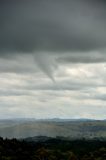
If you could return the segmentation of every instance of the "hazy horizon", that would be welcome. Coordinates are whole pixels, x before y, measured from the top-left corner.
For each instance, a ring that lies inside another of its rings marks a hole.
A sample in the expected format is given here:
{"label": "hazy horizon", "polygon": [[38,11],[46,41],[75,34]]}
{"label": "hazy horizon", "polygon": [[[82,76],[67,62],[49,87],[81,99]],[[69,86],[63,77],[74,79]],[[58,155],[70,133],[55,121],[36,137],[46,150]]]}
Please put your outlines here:
{"label": "hazy horizon", "polygon": [[21,117],[16,117],[14,118],[0,118],[0,121],[5,120],[27,120],[31,121],[29,120],[38,121],[47,121],[45,120],[50,121],[48,120],[53,121],[51,120],[59,121],[57,120],[64,121],[78,121],[82,120],[83,122],[83,120],[88,121],[86,120],[90,121],[88,120],[93,121],[100,121],[98,120],[102,121],[105,121],[106,119],[100,118],[102,119],[98,119],[94,118],[96,119],[88,118],[57,118],[59,117],[55,118],[57,117],[51,118],[42,118],[44,119],[40,118],[31,117],[33,118],[25,117],[27,118],[23,117],[19,118]]}

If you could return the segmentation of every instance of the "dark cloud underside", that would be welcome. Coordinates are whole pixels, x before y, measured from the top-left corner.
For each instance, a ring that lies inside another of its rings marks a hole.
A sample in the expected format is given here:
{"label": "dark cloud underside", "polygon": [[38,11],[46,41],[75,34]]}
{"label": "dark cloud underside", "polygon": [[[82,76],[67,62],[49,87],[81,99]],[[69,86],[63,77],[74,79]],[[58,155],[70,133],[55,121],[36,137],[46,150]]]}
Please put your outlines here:
{"label": "dark cloud underside", "polygon": [[60,0],[30,0],[31,1],[25,0],[0,0],[0,52],[1,56],[8,53],[23,52],[28,53],[26,52],[43,51],[54,51],[58,52],[65,51],[88,51],[106,49],[106,1],[100,0]]}

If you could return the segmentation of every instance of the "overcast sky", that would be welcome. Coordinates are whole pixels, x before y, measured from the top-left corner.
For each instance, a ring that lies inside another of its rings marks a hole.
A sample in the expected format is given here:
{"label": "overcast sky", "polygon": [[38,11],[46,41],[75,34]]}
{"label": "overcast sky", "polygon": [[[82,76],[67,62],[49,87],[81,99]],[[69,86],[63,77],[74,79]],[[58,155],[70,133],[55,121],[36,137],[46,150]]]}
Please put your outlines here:
{"label": "overcast sky", "polygon": [[104,0],[0,0],[0,118],[43,118],[83,118],[106,119],[106,1]]}

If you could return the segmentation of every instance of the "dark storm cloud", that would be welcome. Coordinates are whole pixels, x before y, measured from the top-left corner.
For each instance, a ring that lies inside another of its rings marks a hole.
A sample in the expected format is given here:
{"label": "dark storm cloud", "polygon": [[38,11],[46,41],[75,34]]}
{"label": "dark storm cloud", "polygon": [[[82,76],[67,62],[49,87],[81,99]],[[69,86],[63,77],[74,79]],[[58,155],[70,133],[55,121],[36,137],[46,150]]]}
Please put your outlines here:
{"label": "dark storm cloud", "polygon": [[91,53],[93,52],[90,53],[89,51],[88,55],[86,52],[86,54],[80,53],[78,53],[77,57],[75,54],[65,55],[62,56],[57,58],[56,61],[60,63],[71,63],[69,62],[74,63],[99,63],[106,62],[106,55],[105,57],[103,52],[102,52],[98,54],[97,52],[95,53],[96,52]]}
{"label": "dark storm cloud", "polygon": [[6,59],[8,58],[0,58],[0,73],[15,73],[19,74],[18,73],[20,74],[25,73],[25,74],[30,73],[37,73],[39,71],[36,65],[35,64],[35,63],[32,58],[32,57],[28,55],[29,56],[24,56],[12,58]]}
{"label": "dark storm cloud", "polygon": [[88,51],[102,49],[106,48],[106,2],[102,0],[62,0],[31,0],[30,1],[26,0],[0,0],[0,55],[6,55],[10,53],[20,53],[24,52],[25,53],[37,51],[52,51],[56,52],[67,51],[76,51],[74,52],[83,51]]}

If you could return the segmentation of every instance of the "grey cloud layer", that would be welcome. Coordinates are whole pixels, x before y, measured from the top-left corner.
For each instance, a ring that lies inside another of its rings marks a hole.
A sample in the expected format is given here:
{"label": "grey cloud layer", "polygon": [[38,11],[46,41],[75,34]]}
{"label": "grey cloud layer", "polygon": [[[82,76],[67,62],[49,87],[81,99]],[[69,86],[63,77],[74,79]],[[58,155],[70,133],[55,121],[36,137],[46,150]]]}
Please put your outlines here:
{"label": "grey cloud layer", "polygon": [[[65,118],[79,117],[82,118],[88,117],[89,118],[95,118],[99,119],[106,118],[106,96],[105,92],[106,90],[105,63],[103,64],[84,64],[62,65],[57,71],[56,79],[56,83],[53,84],[44,74],[38,72],[34,73],[35,72],[23,73],[21,72],[17,74],[15,70],[13,73],[2,72],[0,75],[0,117],[6,118],[21,117],[31,117],[40,118],[45,117],[43,118],[60,117],[65,116]],[[61,116],[60,114],[61,111]]]}
{"label": "grey cloud layer", "polygon": [[74,54],[68,54],[70,53],[62,55],[61,57],[57,57],[56,60],[58,63],[71,63],[69,62],[74,63],[99,63],[106,62],[106,56],[105,52],[104,52],[98,51],[100,52],[91,52],[81,53],[77,53],[77,55],[73,53]]}
{"label": "grey cloud layer", "polygon": [[56,0],[52,1],[44,0],[46,1],[40,0],[21,1],[15,0],[10,0],[9,2],[6,0],[0,0],[0,54],[3,55],[7,53],[22,52],[47,51],[86,51],[102,49],[106,48],[106,5],[105,1],[101,0],[101,1],[96,0],[92,1],[82,0]]}

